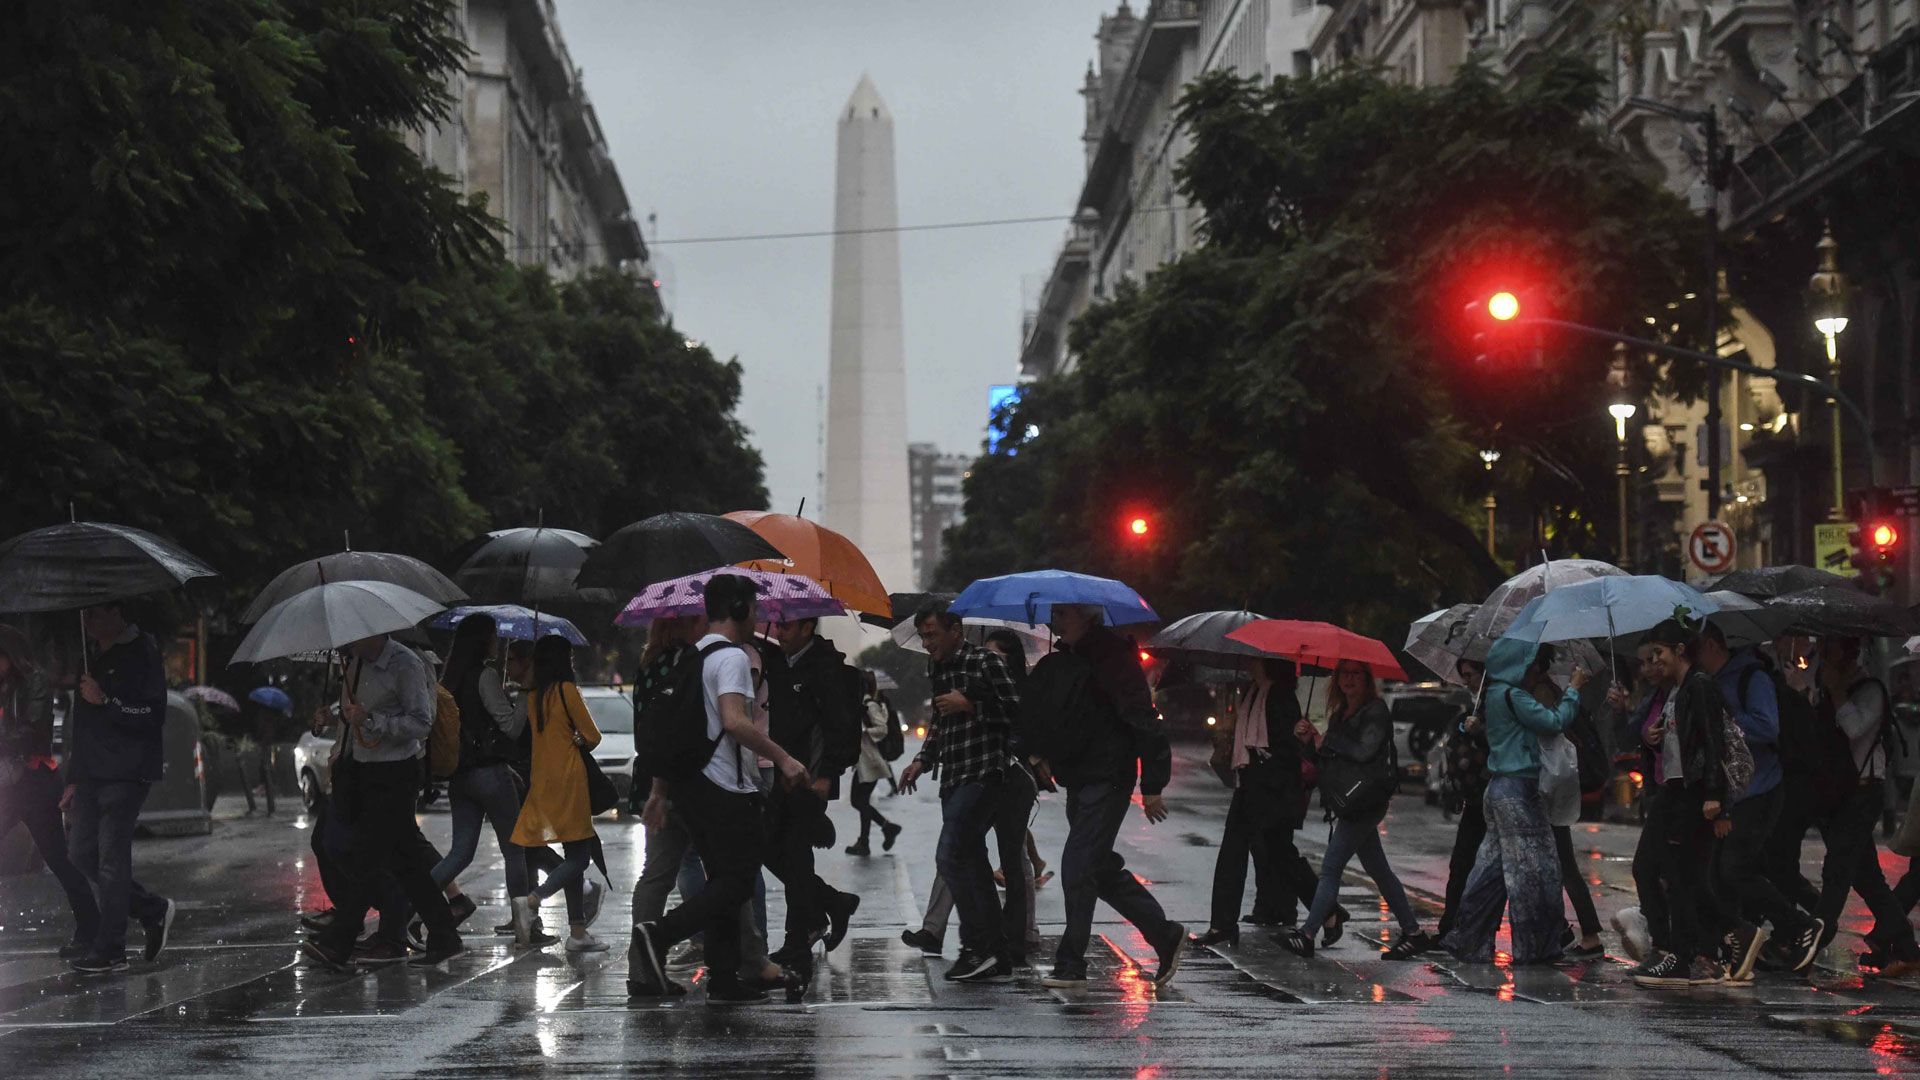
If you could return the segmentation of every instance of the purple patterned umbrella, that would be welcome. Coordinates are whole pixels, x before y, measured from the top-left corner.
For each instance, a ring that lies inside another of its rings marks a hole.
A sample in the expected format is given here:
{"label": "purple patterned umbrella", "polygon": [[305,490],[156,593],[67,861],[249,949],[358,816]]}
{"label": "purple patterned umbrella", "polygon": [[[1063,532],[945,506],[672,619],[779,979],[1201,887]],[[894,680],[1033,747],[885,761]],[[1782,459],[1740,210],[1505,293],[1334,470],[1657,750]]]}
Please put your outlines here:
{"label": "purple patterned umbrella", "polygon": [[781,574],[727,567],[651,584],[634,597],[615,620],[616,625],[628,627],[644,625],[658,618],[695,616],[704,613],[704,589],[708,580],[717,574],[731,574],[747,578],[755,584],[757,620],[789,622],[802,619],[845,615],[847,610],[844,604],[830,596],[819,583],[800,574]]}

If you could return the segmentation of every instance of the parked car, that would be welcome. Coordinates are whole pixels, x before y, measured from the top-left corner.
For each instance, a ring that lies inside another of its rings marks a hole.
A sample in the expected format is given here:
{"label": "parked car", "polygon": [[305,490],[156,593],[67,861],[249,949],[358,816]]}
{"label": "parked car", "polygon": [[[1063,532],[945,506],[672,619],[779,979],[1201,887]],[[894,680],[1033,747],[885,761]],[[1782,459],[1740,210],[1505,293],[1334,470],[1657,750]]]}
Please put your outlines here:
{"label": "parked car", "polygon": [[313,810],[319,796],[330,791],[330,757],[337,738],[336,734],[318,735],[309,730],[302,734],[293,749],[295,772],[298,780],[303,805],[309,811]]}
{"label": "parked car", "polygon": [[594,759],[614,785],[620,796],[619,813],[623,814],[633,783],[635,750],[634,743],[634,704],[625,687],[606,685],[582,685],[579,690],[603,739],[593,752]]}
{"label": "parked car", "polygon": [[1382,688],[1382,699],[1387,703],[1393,720],[1395,743],[1402,779],[1422,779],[1429,773],[1430,753],[1443,736],[1460,709],[1471,705],[1471,697],[1465,690],[1438,682],[1390,684]]}

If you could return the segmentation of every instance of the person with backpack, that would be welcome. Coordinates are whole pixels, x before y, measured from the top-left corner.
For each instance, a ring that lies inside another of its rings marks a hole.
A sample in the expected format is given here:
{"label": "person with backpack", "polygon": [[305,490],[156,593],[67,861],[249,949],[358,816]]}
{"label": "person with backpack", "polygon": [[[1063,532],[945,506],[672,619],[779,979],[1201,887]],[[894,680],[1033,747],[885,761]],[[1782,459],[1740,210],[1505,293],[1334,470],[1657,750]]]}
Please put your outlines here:
{"label": "person with backpack", "polygon": [[1456,663],[1456,675],[1476,699],[1471,707],[1463,707],[1446,736],[1447,766],[1441,792],[1450,813],[1457,813],[1456,833],[1450,855],[1448,877],[1444,892],[1444,908],[1434,936],[1444,942],[1457,921],[1466,884],[1472,872],[1487,831],[1483,800],[1490,777],[1488,767],[1490,753],[1480,703],[1485,687],[1485,664],[1464,657]]}
{"label": "person with backpack", "polygon": [[1642,911],[1648,923],[1655,951],[1631,973],[1637,984],[1653,988],[1724,983],[1727,972],[1715,957],[1719,950],[1701,926],[1702,896],[1714,833],[1729,827],[1723,813],[1729,799],[1723,722],[1727,712],[1719,687],[1695,662],[1694,635],[1676,619],[1668,619],[1647,633],[1653,675],[1668,691],[1660,711],[1651,717],[1642,735],[1647,771],[1657,782],[1646,794],[1646,815],[1633,863],[1633,873]]}
{"label": "person with backpack", "polygon": [[707,871],[706,889],[661,917],[635,925],[639,961],[629,970],[628,993],[641,998],[685,993],[666,974],[667,951],[696,932],[703,932],[708,965],[707,1000],[713,1007],[767,1002],[766,992],[739,980],[740,919],[743,905],[751,899],[766,837],[758,761],[763,756],[774,764],[780,784],[791,788],[812,783],[804,764],[755,726],[750,710],[755,693],[748,656],[757,596],[752,580],[723,572],[710,577],[703,592],[708,631],[676,666],[672,679],[673,707],[656,731],[652,814],[644,823],[651,829],[661,825],[659,813],[670,799],[682,815]]}
{"label": "person with backpack", "polygon": [[1562,957],[1564,920],[1560,899],[1563,884],[1553,832],[1540,796],[1541,738],[1566,732],[1578,717],[1577,693],[1587,679],[1587,672],[1575,667],[1569,693],[1550,706],[1540,699],[1553,657],[1552,647],[1502,637],[1491,645],[1487,662],[1484,701],[1490,779],[1482,802],[1488,830],[1463,893],[1459,914],[1444,946],[1456,957],[1468,963],[1491,963],[1495,938],[1503,912],[1510,916],[1514,964],[1551,964]]}
{"label": "person with backpack", "polygon": [[891,706],[878,689],[876,676],[871,672],[862,672],[864,717],[859,758],[856,764],[850,802],[859,815],[860,830],[858,839],[845,849],[847,854],[862,857],[871,856],[869,841],[872,825],[878,824],[882,830],[883,851],[891,851],[902,828],[885,818],[872,804],[872,798],[879,781],[892,776],[892,769],[882,749],[892,735],[898,735],[899,722]]}
{"label": "person with backpack", "polygon": [[1815,699],[1816,730],[1835,730],[1845,739],[1849,775],[1826,779],[1830,810],[1816,823],[1826,849],[1817,916],[1824,925],[1823,944],[1834,936],[1850,890],[1859,894],[1875,917],[1873,944],[1882,975],[1891,979],[1920,969],[1920,951],[1913,932],[1881,869],[1873,830],[1884,799],[1888,757],[1884,739],[1892,719],[1890,698],[1883,684],[1860,667],[1861,639],[1831,635],[1820,639]]}
{"label": "person with backpack", "polygon": [[556,842],[562,845],[563,861],[514,905],[516,941],[532,940],[532,922],[541,904],[556,893],[564,892],[569,922],[566,952],[578,953],[603,951],[608,947],[590,934],[585,904],[585,876],[593,862],[598,841],[592,820],[585,755],[598,745],[602,738],[579,692],[573,665],[572,644],[563,637],[553,633],[537,640],[533,650],[533,684],[528,695],[527,721],[533,733],[533,755],[527,797],[520,809],[511,842],[524,847],[543,847]]}
{"label": "person with backpack", "polygon": [[1709,620],[1697,639],[1699,665],[1712,676],[1743,735],[1754,760],[1753,779],[1728,807],[1729,830],[1714,847],[1708,879],[1723,925],[1723,956],[1732,982],[1747,982],[1770,937],[1779,941],[1776,951],[1789,971],[1803,970],[1817,953],[1823,923],[1809,917],[1784,896],[1764,872],[1763,848],[1778,822],[1784,796],[1778,746],[1780,738],[1780,700],[1789,690],[1776,684],[1775,675],[1753,648],[1730,649],[1721,629]]}

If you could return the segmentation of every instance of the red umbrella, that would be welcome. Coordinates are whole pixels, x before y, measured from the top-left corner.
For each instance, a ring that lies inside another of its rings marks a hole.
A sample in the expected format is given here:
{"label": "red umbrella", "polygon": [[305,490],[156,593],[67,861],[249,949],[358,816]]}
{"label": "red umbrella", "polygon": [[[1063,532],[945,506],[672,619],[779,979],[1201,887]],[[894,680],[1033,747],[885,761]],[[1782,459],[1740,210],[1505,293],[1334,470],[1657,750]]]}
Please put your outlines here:
{"label": "red umbrella", "polygon": [[1407,676],[1385,643],[1324,622],[1266,619],[1249,623],[1227,634],[1227,639],[1253,647],[1273,656],[1307,666],[1333,669],[1341,660],[1365,664],[1377,677],[1404,680]]}

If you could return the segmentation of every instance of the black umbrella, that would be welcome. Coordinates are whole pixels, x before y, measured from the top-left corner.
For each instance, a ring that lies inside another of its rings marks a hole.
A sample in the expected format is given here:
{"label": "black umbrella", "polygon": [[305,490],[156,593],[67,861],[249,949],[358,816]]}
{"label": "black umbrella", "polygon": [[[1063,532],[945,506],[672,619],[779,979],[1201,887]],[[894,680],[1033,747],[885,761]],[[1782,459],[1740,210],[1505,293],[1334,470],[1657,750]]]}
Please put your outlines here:
{"label": "black umbrella", "polygon": [[891,629],[903,618],[911,618],[928,605],[951,603],[958,594],[947,592],[903,592],[889,594],[890,606],[893,614],[889,616],[866,613],[860,613],[860,620],[870,625]]}
{"label": "black umbrella", "polygon": [[1708,586],[1712,591],[1728,591],[1753,599],[1766,600],[1812,589],[1831,587],[1852,587],[1850,579],[1820,569],[1799,565],[1785,565],[1733,571]]}
{"label": "black umbrella", "polygon": [[577,575],[597,541],[576,531],[539,526],[492,531],[470,543],[452,556],[458,567],[452,575],[453,581],[475,601],[483,603],[515,603],[535,606],[560,602],[615,602],[613,592],[603,589],[582,589],[576,586]]}
{"label": "black umbrella", "polygon": [[1815,636],[1871,636],[1906,637],[1920,632],[1920,620],[1891,600],[1872,596],[1849,586],[1806,589],[1773,599],[1767,605],[1770,609],[1792,612],[1795,620],[1787,632]]}
{"label": "black umbrella", "polygon": [[784,560],[787,556],[747,526],[717,515],[686,512],[667,512],[634,522],[616,531],[590,553],[578,574],[577,585],[609,589],[626,597],[651,585],[753,560]]}
{"label": "black umbrella", "polygon": [[122,525],[76,521],[29,531],[0,544],[0,611],[26,613],[71,610],[173,589],[192,579],[218,576],[218,572],[188,552],[149,532]]}
{"label": "black umbrella", "polygon": [[275,577],[252,602],[239,619],[243,624],[253,624],[273,606],[316,585],[347,581],[381,581],[401,586],[445,606],[467,601],[467,594],[444,574],[417,558],[395,553],[349,550],[289,566]]}
{"label": "black umbrella", "polygon": [[1220,610],[1189,615],[1166,626],[1146,642],[1143,648],[1152,651],[1182,651],[1194,663],[1217,667],[1244,667],[1249,660],[1270,654],[1228,638],[1228,634],[1249,623],[1266,619],[1262,615],[1242,610]]}

